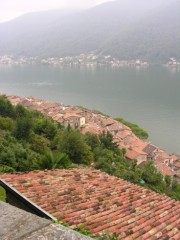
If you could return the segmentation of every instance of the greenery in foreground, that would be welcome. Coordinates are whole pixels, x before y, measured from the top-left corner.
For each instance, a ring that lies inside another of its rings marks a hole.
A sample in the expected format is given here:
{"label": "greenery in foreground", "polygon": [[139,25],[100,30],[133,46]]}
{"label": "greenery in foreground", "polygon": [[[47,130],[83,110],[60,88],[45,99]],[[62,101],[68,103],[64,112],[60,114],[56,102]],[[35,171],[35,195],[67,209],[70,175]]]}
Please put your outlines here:
{"label": "greenery in foreground", "polygon": [[129,127],[136,136],[141,139],[147,139],[148,137],[148,133],[137,125],[126,120],[122,118],[116,118],[114,119],[124,124]]}
{"label": "greenery in foreground", "polygon": [[79,166],[79,165],[92,166],[105,172],[136,184],[141,184],[142,180],[146,181],[143,185],[144,187],[149,188],[159,193],[164,193],[169,196],[178,200],[180,200],[180,184],[173,180],[168,176],[163,177],[162,173],[159,173],[153,163],[154,162],[149,162],[142,168],[138,167],[135,160],[130,163],[124,158],[124,149],[120,150],[116,144],[112,142],[113,138],[109,132],[100,134],[99,136],[89,133],[82,135],[79,130],[73,129],[69,126],[66,128],[62,126],[38,112],[25,109],[21,104],[14,107],[11,104],[6,98],[1,96],[0,99],[0,172],[25,172],[38,169],[41,170],[45,169],[68,168]]}
{"label": "greenery in foreground", "polygon": [[[105,232],[100,236],[98,237],[96,236],[90,231],[85,228],[84,225],[81,225],[77,227],[73,229],[73,230],[78,232],[89,237],[94,238],[98,240],[118,240],[119,238],[119,236],[115,233],[111,234],[107,231],[103,231]],[[60,224],[66,227],[70,227],[69,224],[66,223],[62,221],[58,220],[56,220],[55,223]]]}
{"label": "greenery in foreground", "polygon": [[0,201],[5,201],[6,199],[6,194],[4,189],[0,186]]}

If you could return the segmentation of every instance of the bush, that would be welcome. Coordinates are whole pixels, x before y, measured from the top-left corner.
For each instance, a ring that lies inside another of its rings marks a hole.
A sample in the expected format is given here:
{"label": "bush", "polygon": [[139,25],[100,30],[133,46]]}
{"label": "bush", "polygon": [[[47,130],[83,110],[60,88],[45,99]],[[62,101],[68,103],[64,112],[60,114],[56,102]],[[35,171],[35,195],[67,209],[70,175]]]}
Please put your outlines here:
{"label": "bush", "polygon": [[15,169],[11,167],[4,165],[0,165],[0,173],[11,173],[15,172]]}
{"label": "bush", "polygon": [[15,129],[15,122],[13,121],[14,120],[8,117],[0,117],[0,129],[7,130],[11,132]]}
{"label": "bush", "polygon": [[15,112],[14,108],[8,99],[4,96],[0,96],[0,115],[4,117],[8,117],[13,118],[15,116]]}
{"label": "bush", "polygon": [[48,140],[53,140],[53,139],[57,133],[57,128],[58,128],[56,123],[51,120],[47,118],[38,118],[36,122],[35,123],[34,128],[34,132],[39,135],[42,135],[44,137],[50,139]]}

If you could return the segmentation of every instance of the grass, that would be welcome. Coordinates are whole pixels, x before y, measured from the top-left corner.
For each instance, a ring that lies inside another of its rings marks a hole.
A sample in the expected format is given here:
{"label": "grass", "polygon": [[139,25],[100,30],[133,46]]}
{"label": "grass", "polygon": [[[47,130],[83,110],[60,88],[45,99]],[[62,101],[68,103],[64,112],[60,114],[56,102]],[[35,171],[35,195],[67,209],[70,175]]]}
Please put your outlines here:
{"label": "grass", "polygon": [[1,187],[0,188],[0,201],[4,201],[5,203],[6,198],[6,194],[5,190]]}

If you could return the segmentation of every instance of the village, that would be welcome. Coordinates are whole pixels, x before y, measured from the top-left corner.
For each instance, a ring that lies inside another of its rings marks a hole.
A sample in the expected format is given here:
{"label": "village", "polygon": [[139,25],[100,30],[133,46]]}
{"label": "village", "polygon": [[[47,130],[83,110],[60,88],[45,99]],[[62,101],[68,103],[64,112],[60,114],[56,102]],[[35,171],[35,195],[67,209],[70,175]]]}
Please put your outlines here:
{"label": "village", "polygon": [[127,60],[119,59],[115,58],[110,55],[99,55],[94,53],[90,53],[86,54],[82,53],[82,54],[75,56],[55,57],[51,57],[41,58],[37,56],[33,57],[28,57],[22,56],[16,57],[12,55],[4,55],[0,56],[0,64],[3,65],[24,65],[28,64],[32,65],[36,64],[54,66],[86,66],[88,67],[103,66],[121,67],[126,66],[145,66],[147,67],[149,65],[148,62],[140,60],[140,59],[131,60]]}
{"label": "village", "polygon": [[178,60],[174,58],[170,58],[168,64],[167,65],[171,67],[180,67],[180,61],[178,61]]}
{"label": "village", "polygon": [[113,139],[118,145],[121,149],[125,149],[125,156],[128,161],[137,160],[137,165],[139,166],[144,165],[147,161],[152,160],[159,171],[164,175],[169,175],[173,177],[178,181],[180,181],[180,156],[176,154],[170,154],[165,151],[157,146],[147,141],[141,140],[134,134],[130,128],[108,116],[105,116],[97,111],[87,109],[82,107],[69,105],[67,106],[61,103],[57,103],[36,98],[30,97],[8,96],[8,100],[9,99],[13,105],[22,104],[29,109],[34,110],[40,111],[44,115],[49,117],[61,124],[67,126],[69,125],[74,128],[78,128],[81,132],[83,134],[90,132],[97,135],[105,131],[105,132],[109,131],[113,135]]}

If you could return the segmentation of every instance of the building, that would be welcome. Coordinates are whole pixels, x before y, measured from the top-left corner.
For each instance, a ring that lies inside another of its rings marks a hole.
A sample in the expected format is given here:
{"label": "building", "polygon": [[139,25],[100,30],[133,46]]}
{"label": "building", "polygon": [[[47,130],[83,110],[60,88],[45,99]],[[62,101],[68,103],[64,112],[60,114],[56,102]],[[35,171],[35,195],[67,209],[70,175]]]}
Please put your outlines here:
{"label": "building", "polygon": [[155,145],[149,144],[143,149],[143,153],[144,151],[147,155],[147,160],[153,160],[155,156],[156,150],[157,152],[157,147]]}
{"label": "building", "polygon": [[70,125],[73,128],[80,128],[85,125],[85,117],[83,117],[73,113],[66,113],[65,115],[64,113],[63,120],[63,124],[66,126]]}
{"label": "building", "polygon": [[137,160],[137,165],[139,165],[143,162],[146,162],[147,160],[147,154],[143,152],[138,152],[136,151],[131,148],[129,148],[126,153],[125,156],[127,159],[131,161],[135,159]]}
{"label": "building", "polygon": [[107,230],[111,233],[116,233],[120,239],[127,240],[153,240],[155,239],[180,240],[180,202],[137,185],[132,184],[128,182],[97,170],[86,168],[79,168],[77,169],[69,169],[42,171],[37,171],[20,174],[0,174],[0,184],[6,189],[8,202],[13,200],[10,197],[14,196],[16,206],[21,203],[33,207],[34,211],[41,211],[42,214],[46,214],[67,223],[73,227],[82,225],[88,230],[97,235],[101,234]]}

